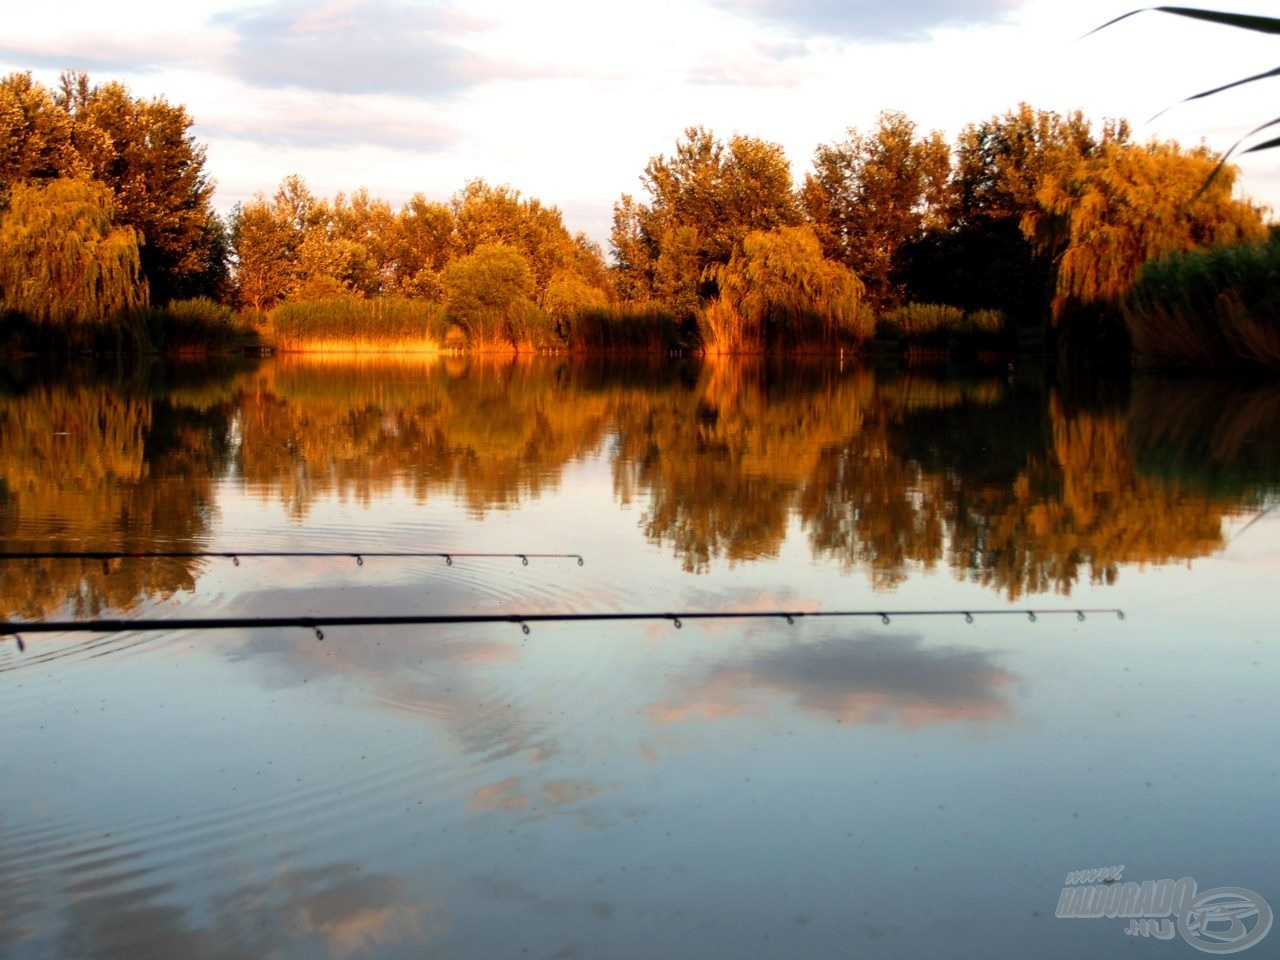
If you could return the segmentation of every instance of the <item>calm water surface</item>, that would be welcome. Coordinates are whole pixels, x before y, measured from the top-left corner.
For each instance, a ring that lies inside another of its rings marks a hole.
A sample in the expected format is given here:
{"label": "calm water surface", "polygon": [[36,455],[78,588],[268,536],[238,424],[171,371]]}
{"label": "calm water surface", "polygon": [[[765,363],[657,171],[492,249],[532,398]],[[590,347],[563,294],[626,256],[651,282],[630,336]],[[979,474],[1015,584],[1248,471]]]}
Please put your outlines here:
{"label": "calm water surface", "polygon": [[[833,367],[676,363],[656,368],[557,361],[346,364],[282,359],[239,372],[193,369],[51,377],[11,370],[0,389],[0,547],[4,550],[413,550],[581,553],[586,560],[366,559],[0,561],[0,611],[8,618],[700,610],[1123,607],[1127,617],[1006,617],[718,622],[462,626],[302,629],[32,636],[0,645],[0,955],[9,958],[830,958],[1200,957],[1190,942],[1126,935],[1127,919],[1055,917],[1068,872],[1123,863],[1125,882],[1193,877],[1199,888],[1244,887],[1280,910],[1277,600],[1280,389],[1144,380],[1113,387],[1048,388],[1021,374],[962,378]],[[1242,955],[1275,957],[1280,931]]]}

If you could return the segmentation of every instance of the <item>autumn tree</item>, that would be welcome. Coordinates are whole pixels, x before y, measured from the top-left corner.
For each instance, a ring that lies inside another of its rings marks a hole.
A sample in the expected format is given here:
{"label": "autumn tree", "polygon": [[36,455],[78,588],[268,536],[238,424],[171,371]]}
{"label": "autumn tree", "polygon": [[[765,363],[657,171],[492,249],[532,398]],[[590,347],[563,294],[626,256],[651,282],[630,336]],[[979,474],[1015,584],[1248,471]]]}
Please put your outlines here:
{"label": "autumn tree", "polygon": [[[492,186],[481,180],[472,180],[450,200],[454,221],[454,243],[459,254],[468,255],[487,245],[505,245],[519,252],[529,267],[534,286],[533,297],[540,304],[554,276],[567,272],[581,272],[582,250],[564,225],[560,211],[535,199],[522,197],[519,191],[507,186]],[[589,265],[585,272],[600,276],[601,270]]]}
{"label": "autumn tree", "polygon": [[83,171],[73,144],[71,117],[58,105],[50,91],[33,80],[30,72],[12,74],[0,80],[0,199],[15,183],[74,175]]}
{"label": "autumn tree", "polygon": [[305,214],[298,220],[297,271],[296,284],[290,296],[302,300],[338,297],[376,297],[383,293],[392,272],[391,257],[393,215],[385,201],[371,199],[366,190],[360,189],[349,199],[341,192],[331,202],[312,198]]}
{"label": "autumn tree", "polygon": [[1104,123],[1099,133],[1079,111],[1066,115],[1035,109],[1025,103],[1004,114],[965,127],[955,149],[945,224],[904,247],[895,277],[919,300],[951,303],[966,309],[998,308],[1017,319],[1040,325],[1047,316],[1053,281],[1054,262],[1061,251],[1030,243],[1024,230],[1024,221],[1040,211],[1039,192],[1049,177],[1097,151],[1104,143],[1128,141],[1129,131],[1124,121]]}
{"label": "autumn tree", "polygon": [[399,295],[439,300],[442,295],[439,276],[455,251],[454,221],[453,214],[448,205],[430,201],[421,193],[414,195],[396,215],[392,233],[392,273],[389,290]]}
{"label": "autumn tree", "polygon": [[610,242],[613,265],[614,289],[624,302],[640,302],[652,297],[656,288],[655,268],[658,253],[656,237],[650,233],[650,210],[636,201],[632,195],[624,193],[614,206]]}
{"label": "autumn tree", "polygon": [[675,313],[691,317],[713,289],[703,287],[710,266],[727,264],[747,233],[795,225],[802,219],[792,187],[790,168],[781,146],[737,134],[726,144],[701,127],[691,127],[677,144],[673,156],[653,156],[640,180],[650,199],[645,205],[626,195],[615,206],[611,240],[619,293],[632,299],[653,298],[665,302]]}
{"label": "autumn tree", "polygon": [[73,330],[101,327],[148,301],[148,289],[141,271],[138,236],[133,228],[116,223],[113,193],[102,183],[81,178],[59,178],[41,181],[18,181],[10,189],[6,207],[0,214],[0,301],[5,307],[41,323]]}
{"label": "autumn tree", "polygon": [[769,345],[856,342],[867,338],[873,332],[859,315],[865,286],[848,267],[823,257],[822,249],[810,226],[798,226],[749,233],[727,263],[709,268],[719,289],[719,297],[702,312],[701,322],[707,347],[718,352],[753,350]]}
{"label": "autumn tree", "polygon": [[442,274],[442,281],[449,318],[463,329],[472,343],[483,344],[506,343],[516,345],[522,341],[520,322],[534,292],[534,276],[527,261],[514,246],[499,244],[482,244],[471,253],[452,261]]}
{"label": "autumn tree", "polygon": [[348,290],[361,296],[375,297],[392,291],[395,268],[395,239],[396,217],[387,201],[371,197],[366,189],[360,187],[348,197],[340,193],[335,199],[329,214],[330,224],[329,231],[330,239],[339,246],[342,267],[336,273]]}
{"label": "autumn tree", "polygon": [[154,299],[162,303],[175,298],[215,293],[226,275],[221,226],[211,204],[214,185],[205,172],[205,148],[189,133],[193,122],[184,107],[157,98],[146,100],[132,96],[124,85],[114,82],[93,86],[83,72],[64,73],[54,102],[70,119],[77,162],[88,175],[106,184],[115,196],[118,222],[135,229],[141,238],[141,263]]}
{"label": "autumn tree", "polygon": [[319,203],[300,176],[290,175],[284,179],[271,199],[260,193],[251,201],[237,206],[232,216],[230,234],[235,256],[237,295],[240,303],[257,311],[265,311],[297,292],[302,282],[300,259],[302,244],[307,235],[321,224],[323,216]]}
{"label": "autumn tree", "polygon": [[1231,197],[1237,170],[1227,166],[1209,183],[1218,161],[1203,147],[1185,151],[1175,143],[1154,141],[1143,146],[1110,140],[1088,156],[1060,166],[1045,176],[1036,197],[1038,206],[1024,215],[1024,229],[1037,247],[1057,256],[1056,283],[1052,307],[1055,324],[1073,308],[1109,308],[1128,292],[1144,262],[1166,254],[1215,245],[1261,240],[1266,234],[1258,207]]}
{"label": "autumn tree", "polygon": [[882,112],[875,130],[867,135],[850,128],[847,140],[817,148],[813,172],[806,175],[801,195],[804,208],[827,257],[847,265],[866,285],[869,302],[881,309],[895,305],[903,298],[892,277],[901,245],[922,236],[927,228],[941,226],[950,168],[950,151],[939,131],[918,137],[915,124],[899,112]]}

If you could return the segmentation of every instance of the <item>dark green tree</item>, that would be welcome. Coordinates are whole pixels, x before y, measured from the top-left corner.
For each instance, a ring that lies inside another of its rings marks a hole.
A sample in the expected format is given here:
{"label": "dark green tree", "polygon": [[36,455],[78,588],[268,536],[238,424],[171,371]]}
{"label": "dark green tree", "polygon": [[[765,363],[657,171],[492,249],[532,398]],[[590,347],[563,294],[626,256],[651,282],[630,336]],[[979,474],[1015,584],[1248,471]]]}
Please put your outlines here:
{"label": "dark green tree", "polygon": [[201,295],[214,295],[225,265],[218,258],[226,254],[211,201],[214,185],[205,172],[205,149],[190,132],[192,121],[184,107],[158,99],[145,100],[135,97],[118,81],[93,86],[84,72],[69,72],[64,74],[54,101],[71,119],[72,139],[78,164],[88,175],[108,185],[115,196],[117,221],[135,229],[141,237],[142,268],[156,302]]}

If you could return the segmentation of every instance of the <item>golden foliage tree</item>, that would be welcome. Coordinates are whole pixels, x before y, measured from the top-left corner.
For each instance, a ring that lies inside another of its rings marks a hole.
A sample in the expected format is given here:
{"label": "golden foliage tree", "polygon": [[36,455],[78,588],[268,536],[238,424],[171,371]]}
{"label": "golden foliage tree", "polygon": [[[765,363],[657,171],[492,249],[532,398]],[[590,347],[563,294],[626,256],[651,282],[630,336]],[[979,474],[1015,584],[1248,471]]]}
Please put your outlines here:
{"label": "golden foliage tree", "polygon": [[849,268],[825,258],[818,240],[808,225],[748,233],[727,264],[708,268],[719,289],[719,296],[700,314],[706,346],[717,353],[756,350],[768,344],[783,345],[789,342],[855,343],[871,336],[870,324],[860,312],[865,285]]}
{"label": "golden foliage tree", "polygon": [[[532,298],[540,304],[554,275],[567,271],[582,272],[578,268],[583,252],[579,243],[565,227],[560,211],[535,199],[522,197],[519,191],[507,186],[493,186],[480,179],[470,182],[451,199],[450,206],[454,220],[455,247],[460,254],[470,255],[483,246],[505,245],[518,252],[524,259],[530,271],[533,284]],[[599,270],[588,267],[586,272],[599,274]]]}
{"label": "golden foliage tree", "polygon": [[1258,207],[1232,198],[1235,168],[1226,168],[1206,186],[1217,160],[1204,148],[1185,151],[1175,143],[1154,141],[1143,146],[1114,141],[1103,143],[1093,154],[1059,166],[1042,178],[1036,206],[1024,216],[1023,229],[1043,250],[1060,251],[1053,307],[1055,323],[1073,306],[1114,305],[1130,290],[1144,262],[1168,253],[1219,244],[1256,240],[1266,235]]}
{"label": "golden foliage tree", "polygon": [[521,315],[532,306],[530,299],[534,290],[534,278],[528,262],[515,247],[499,244],[482,244],[472,253],[450,263],[441,276],[449,317],[465,330],[471,343],[494,345],[501,343],[519,345],[522,340]]}
{"label": "golden foliage tree", "polygon": [[224,230],[212,207],[214,184],[205,171],[205,149],[190,133],[193,120],[182,105],[171,104],[161,98],[136,98],[121,82],[91,85],[86,73],[75,71],[64,74],[55,101],[70,118],[77,161],[88,175],[108,185],[116,198],[118,222],[136,229],[141,239],[142,269],[156,302],[202,294],[216,294],[225,277]]}
{"label": "golden foliage tree", "polygon": [[1122,121],[1104,123],[1100,136],[1095,134],[1090,123],[1079,110],[1066,115],[1035,109],[1024,102],[1002,115],[964,128],[956,148],[952,190],[951,222],[961,225],[1010,219],[1016,222],[1039,207],[1038,195],[1047,178],[1064,167],[1070,168],[1108,142],[1128,142],[1128,125]]}
{"label": "golden foliage tree", "polygon": [[727,264],[747,233],[799,224],[801,215],[792,187],[790,166],[780,145],[737,134],[725,144],[702,127],[690,127],[671,156],[654,156],[640,179],[651,200],[646,206],[625,195],[615,207],[611,242],[617,263],[617,283],[620,294],[633,299],[658,298],[679,315],[692,316],[702,303],[702,283],[710,266]]}
{"label": "golden foliage tree", "polygon": [[260,195],[236,207],[231,218],[231,240],[236,259],[235,280],[238,299],[241,305],[263,313],[285,298],[292,291],[295,281],[297,249],[299,242],[293,223],[278,207]]}
{"label": "golden foliage tree", "polygon": [[806,175],[801,194],[803,206],[827,257],[845,264],[867,284],[869,300],[881,309],[895,305],[902,297],[890,279],[900,247],[941,222],[951,166],[950,150],[939,131],[917,137],[915,124],[900,112],[883,112],[874,131],[865,135],[851,128],[847,140],[816,149],[813,172]]}
{"label": "golden foliage tree", "polygon": [[77,157],[73,142],[72,120],[67,112],[59,107],[50,91],[34,81],[29,71],[0,78],[0,196],[16,182],[44,179],[72,174],[77,171]]}
{"label": "golden foliage tree", "polygon": [[7,208],[0,214],[0,294],[6,307],[45,324],[73,327],[101,325],[148,302],[147,285],[141,274],[138,237],[132,228],[114,223],[115,206],[111,191],[99,182],[78,178],[63,178],[39,182],[19,182],[10,189]]}

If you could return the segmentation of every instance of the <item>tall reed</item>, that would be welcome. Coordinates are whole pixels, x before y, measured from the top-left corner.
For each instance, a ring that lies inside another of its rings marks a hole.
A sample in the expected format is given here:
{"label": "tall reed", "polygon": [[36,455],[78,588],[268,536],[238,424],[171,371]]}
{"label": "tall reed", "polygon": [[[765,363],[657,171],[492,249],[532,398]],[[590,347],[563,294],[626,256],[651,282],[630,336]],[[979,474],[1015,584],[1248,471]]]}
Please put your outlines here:
{"label": "tall reed", "polygon": [[164,306],[146,308],[139,313],[154,348],[165,352],[190,354],[223,353],[237,348],[255,345],[258,341],[257,330],[250,315],[237,316],[229,306],[219,304],[205,296],[172,301]]}
{"label": "tall reed", "polygon": [[283,351],[328,349],[333,350],[373,350],[397,348],[437,349],[446,337],[447,323],[444,311],[439,305],[428,301],[391,297],[372,299],[343,297],[282,304],[271,313],[277,348]]}
{"label": "tall reed", "polygon": [[999,310],[985,309],[966,312],[953,305],[910,302],[881,314],[878,325],[883,334],[905,341],[930,341],[943,342],[970,339],[994,339],[1003,335],[1006,329],[1006,316]]}
{"label": "tall reed", "polygon": [[687,330],[683,330],[669,311],[654,303],[644,302],[619,306],[594,306],[581,309],[561,323],[559,333],[566,348],[575,352],[635,353],[654,354],[685,350],[696,346],[696,340]]}
{"label": "tall reed", "polygon": [[1134,287],[1121,307],[1137,356],[1148,365],[1213,370],[1247,366],[1280,370],[1280,241],[1267,243],[1234,245],[1168,256],[1145,264]]}

